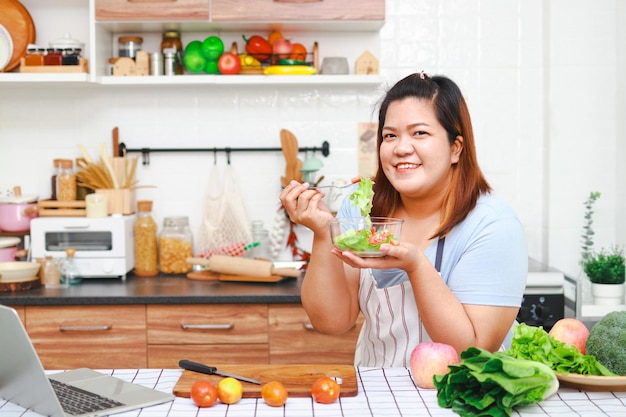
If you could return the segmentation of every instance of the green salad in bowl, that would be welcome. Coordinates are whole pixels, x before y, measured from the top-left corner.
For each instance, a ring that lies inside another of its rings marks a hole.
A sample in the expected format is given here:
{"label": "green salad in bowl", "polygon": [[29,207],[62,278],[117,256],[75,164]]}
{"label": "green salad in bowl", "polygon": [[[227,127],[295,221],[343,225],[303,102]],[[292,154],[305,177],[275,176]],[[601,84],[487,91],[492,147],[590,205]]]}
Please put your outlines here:
{"label": "green salad in bowl", "polygon": [[361,179],[358,188],[348,197],[353,201],[353,205],[359,207],[362,217],[350,218],[335,218],[330,223],[330,232],[333,243],[338,249],[353,251],[357,256],[366,257],[380,257],[385,255],[380,250],[380,246],[385,243],[396,244],[400,237],[403,220],[395,218],[383,217],[370,217],[369,213],[372,207],[373,189],[374,182],[369,179]]}

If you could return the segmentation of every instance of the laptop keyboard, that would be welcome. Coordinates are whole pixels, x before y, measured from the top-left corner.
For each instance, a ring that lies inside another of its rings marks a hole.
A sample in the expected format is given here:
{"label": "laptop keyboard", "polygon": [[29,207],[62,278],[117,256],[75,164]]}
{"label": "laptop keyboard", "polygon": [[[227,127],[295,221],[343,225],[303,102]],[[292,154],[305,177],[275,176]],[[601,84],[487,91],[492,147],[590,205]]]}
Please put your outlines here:
{"label": "laptop keyboard", "polygon": [[104,410],[119,406],[123,406],[124,404],[113,400],[58,381],[53,379],[49,379],[55,391],[63,410],[67,413],[74,415],[84,414],[96,411]]}

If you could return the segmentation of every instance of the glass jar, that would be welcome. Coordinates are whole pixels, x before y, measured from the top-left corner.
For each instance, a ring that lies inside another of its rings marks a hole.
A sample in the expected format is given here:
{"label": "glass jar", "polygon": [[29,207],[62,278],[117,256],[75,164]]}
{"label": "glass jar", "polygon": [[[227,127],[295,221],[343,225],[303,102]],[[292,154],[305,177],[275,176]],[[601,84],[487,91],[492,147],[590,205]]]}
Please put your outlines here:
{"label": "glass jar", "polygon": [[63,261],[61,269],[61,280],[64,285],[76,285],[81,283],[82,281],[75,259],[75,248],[66,248],[66,257]]}
{"label": "glass jar", "polygon": [[[173,75],[183,75],[183,66],[182,55],[183,51],[182,42],[180,36],[180,32],[175,30],[169,31],[164,31],[161,46],[161,51],[167,59],[166,50],[173,50],[173,57],[172,55],[173,63]],[[164,66],[167,71],[167,65],[164,65]]]}
{"label": "glass jar", "polygon": [[119,57],[128,57],[134,59],[136,58],[137,51],[141,50],[143,41],[143,37],[127,36],[123,36],[118,38],[119,49],[118,52]]}
{"label": "glass jar", "polygon": [[27,52],[25,56],[25,66],[44,66],[45,49],[39,47],[35,45],[29,44],[27,48]]}
{"label": "glass jar", "polygon": [[135,266],[134,273],[139,276],[154,276],[158,274],[157,255],[157,226],[151,214],[152,210],[152,201],[137,201],[137,218],[134,227],[134,236]]}
{"label": "glass jar", "polygon": [[269,232],[266,228],[265,230],[263,221],[257,220],[251,222],[251,229],[252,239],[254,243],[258,243],[258,245],[252,249],[250,251],[249,257],[254,258],[264,259],[271,260],[271,255],[269,237]]}
{"label": "glass jar", "polygon": [[54,257],[48,255],[43,259],[41,268],[40,269],[42,277],[42,283],[47,287],[53,288],[58,287],[64,286],[61,282],[61,274],[58,262],[56,261]]}
{"label": "glass jar", "polygon": [[193,238],[188,223],[188,217],[183,216],[177,217],[164,217],[163,228],[159,236],[158,244],[159,270],[164,273],[169,274],[183,274],[191,271],[191,265],[186,263],[187,258],[192,257],[193,252],[192,247]]}
{"label": "glass jar", "polygon": [[58,66],[62,65],[63,55],[63,51],[58,48],[48,48],[45,56],[44,57],[44,65],[49,66]]}
{"label": "glass jar", "polygon": [[73,160],[62,159],[60,162],[60,168],[57,176],[56,185],[57,201],[76,201],[76,177],[73,171]]}
{"label": "glass jar", "polygon": [[53,174],[51,177],[51,199],[53,200],[57,200],[57,177],[60,170],[60,163],[61,159],[54,159],[53,162]]}
{"label": "glass jar", "polygon": [[79,65],[81,56],[81,48],[64,48],[63,51],[62,61],[62,65]]}

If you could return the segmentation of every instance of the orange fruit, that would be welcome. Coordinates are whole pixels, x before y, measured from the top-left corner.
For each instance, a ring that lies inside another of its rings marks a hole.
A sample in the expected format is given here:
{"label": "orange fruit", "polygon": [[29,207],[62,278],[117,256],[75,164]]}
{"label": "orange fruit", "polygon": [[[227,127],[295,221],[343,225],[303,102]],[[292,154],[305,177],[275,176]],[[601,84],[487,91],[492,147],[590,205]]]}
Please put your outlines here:
{"label": "orange fruit", "polygon": [[307,49],[303,44],[299,43],[293,43],[292,45],[292,49],[291,53],[289,57],[291,59],[303,61],[306,61],[307,57]]}
{"label": "orange fruit", "polygon": [[262,386],[261,393],[262,397],[267,404],[274,407],[279,407],[284,405],[288,397],[288,393],[283,384],[278,381],[273,381],[266,384]]}
{"label": "orange fruit", "polygon": [[270,45],[273,45],[276,40],[282,38],[283,38],[283,36],[281,32],[277,30],[273,30],[268,37],[268,43],[269,41]]}
{"label": "orange fruit", "polygon": [[243,392],[243,388],[241,382],[233,377],[228,377],[221,380],[217,388],[217,395],[220,401],[225,404],[233,404],[238,402],[242,397]]}

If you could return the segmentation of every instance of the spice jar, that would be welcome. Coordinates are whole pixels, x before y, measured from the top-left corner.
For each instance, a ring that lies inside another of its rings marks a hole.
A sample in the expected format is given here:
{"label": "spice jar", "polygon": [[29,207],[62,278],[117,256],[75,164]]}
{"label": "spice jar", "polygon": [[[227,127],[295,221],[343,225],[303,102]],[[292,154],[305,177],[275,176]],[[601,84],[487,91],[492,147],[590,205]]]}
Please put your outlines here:
{"label": "spice jar", "polygon": [[[183,51],[182,42],[180,36],[180,32],[175,30],[165,31],[163,34],[163,38],[161,44],[161,51],[167,58],[166,50],[173,50],[173,66],[174,70],[173,73],[177,75],[183,75],[183,68],[182,55]],[[167,63],[165,67],[167,70]]]}
{"label": "spice jar", "polygon": [[60,170],[60,163],[61,159],[54,159],[53,162],[53,174],[51,177],[51,199],[53,200],[57,200],[57,179],[58,173]]}
{"label": "spice jar", "polygon": [[44,66],[45,49],[32,44],[29,44],[27,48],[27,52],[24,58],[26,66]]}
{"label": "spice jar", "polygon": [[81,48],[64,48],[63,50],[62,65],[79,65],[81,56]]}
{"label": "spice jar", "polygon": [[158,244],[159,270],[164,273],[171,274],[183,274],[191,271],[191,265],[187,264],[186,259],[192,256],[192,235],[188,223],[188,217],[183,216],[177,217],[168,217],[164,218],[163,228],[159,236]]}
{"label": "spice jar", "polygon": [[73,171],[73,161],[71,160],[64,159],[60,161],[60,168],[58,173],[56,183],[57,201],[76,201],[76,177]]}
{"label": "spice jar", "polygon": [[58,66],[62,65],[63,55],[62,49],[56,48],[48,48],[45,56],[44,57],[44,65],[49,66]]}
{"label": "spice jar", "polygon": [[134,273],[139,276],[154,276],[158,274],[157,257],[157,226],[151,214],[152,208],[152,201],[137,201],[137,217],[134,227],[135,268]]}
{"label": "spice jar", "polygon": [[135,59],[136,57],[137,51],[141,50],[143,41],[143,37],[127,36],[123,36],[118,38],[119,49],[118,51],[119,57],[127,57]]}

